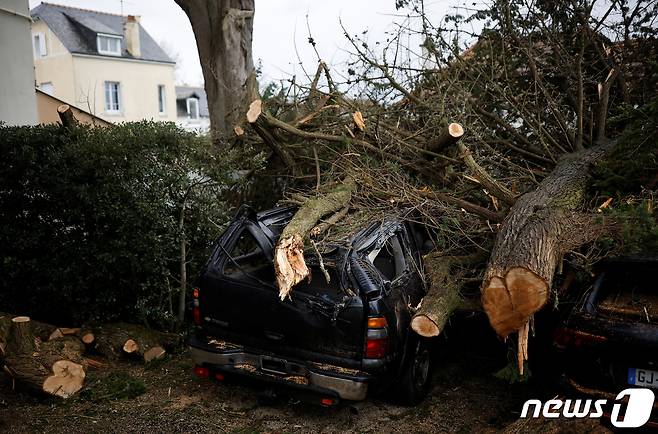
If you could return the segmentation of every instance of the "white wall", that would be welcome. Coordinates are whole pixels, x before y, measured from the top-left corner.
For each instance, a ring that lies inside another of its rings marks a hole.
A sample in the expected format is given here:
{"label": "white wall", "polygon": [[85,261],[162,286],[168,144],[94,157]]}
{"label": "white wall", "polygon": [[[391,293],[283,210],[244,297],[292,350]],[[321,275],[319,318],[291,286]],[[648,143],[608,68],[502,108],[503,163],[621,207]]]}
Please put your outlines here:
{"label": "white wall", "polygon": [[[73,66],[75,77],[75,104],[85,108],[87,100],[93,114],[113,123],[148,119],[158,121],[176,121],[176,99],[174,75],[174,65],[117,58],[90,56],[75,54],[73,58]],[[120,82],[120,91],[121,109],[120,113],[106,113],[104,87],[105,81]],[[159,115],[158,106],[158,85],[164,85],[166,94],[165,99],[166,113]]]}
{"label": "white wall", "polygon": [[30,27],[31,21],[29,17],[28,0],[0,0],[0,121],[13,125],[36,124],[37,118],[33,56]]}

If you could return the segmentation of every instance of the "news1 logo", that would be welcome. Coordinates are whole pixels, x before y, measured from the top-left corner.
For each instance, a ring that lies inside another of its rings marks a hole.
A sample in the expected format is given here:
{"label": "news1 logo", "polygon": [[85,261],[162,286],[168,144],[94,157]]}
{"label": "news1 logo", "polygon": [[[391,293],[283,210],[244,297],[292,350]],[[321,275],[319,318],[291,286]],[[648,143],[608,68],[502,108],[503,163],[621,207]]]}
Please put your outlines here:
{"label": "news1 logo", "polygon": [[[603,408],[609,401],[605,399],[594,400],[590,399],[563,400],[559,399],[552,399],[543,403],[539,400],[532,399],[525,402],[521,414],[521,418],[531,417],[536,418],[541,415],[546,418],[557,418],[561,417],[570,418],[601,418],[604,414]],[[613,426],[620,428],[635,428],[640,427],[647,423],[650,418],[655,398],[654,392],[650,389],[636,388],[630,388],[622,391],[616,396],[615,401],[627,400],[625,412],[621,415],[622,403],[613,403],[610,419]],[[532,415],[528,416],[531,407],[533,407]]]}

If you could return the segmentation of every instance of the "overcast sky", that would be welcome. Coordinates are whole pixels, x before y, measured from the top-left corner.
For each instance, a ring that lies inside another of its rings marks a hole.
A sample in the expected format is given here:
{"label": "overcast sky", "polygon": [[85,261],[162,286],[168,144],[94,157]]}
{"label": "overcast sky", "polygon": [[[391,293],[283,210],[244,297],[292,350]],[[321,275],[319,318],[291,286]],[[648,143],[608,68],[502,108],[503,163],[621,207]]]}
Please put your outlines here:
{"label": "overcast sky", "polygon": [[[385,32],[395,29],[391,22],[402,19],[395,8],[395,0],[256,0],[256,8],[253,46],[254,62],[262,62],[263,77],[261,83],[289,77],[293,74],[302,74],[300,59],[307,71],[314,72],[317,56],[308,42],[307,16],[311,31],[321,57],[336,68],[347,69],[344,65],[347,58],[345,51],[347,42],[343,36],[339,22],[339,18],[352,35],[367,29],[370,41],[385,39]],[[155,40],[163,45],[168,52],[176,55],[179,61],[177,80],[182,83],[202,84],[202,76],[194,36],[186,14],[171,0],[77,0],[50,0],[54,3],[114,13],[140,15],[142,24]],[[457,4],[457,0],[430,0],[425,3],[434,19],[439,20],[453,5]],[[41,0],[29,0],[30,8],[37,6]]]}

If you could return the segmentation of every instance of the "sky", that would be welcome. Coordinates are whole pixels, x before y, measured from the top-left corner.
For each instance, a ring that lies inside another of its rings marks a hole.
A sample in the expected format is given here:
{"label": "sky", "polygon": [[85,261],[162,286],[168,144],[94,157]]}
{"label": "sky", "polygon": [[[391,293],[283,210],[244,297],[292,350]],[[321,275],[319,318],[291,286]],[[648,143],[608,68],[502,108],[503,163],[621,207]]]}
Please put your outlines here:
{"label": "sky", "polygon": [[[395,0],[256,0],[256,9],[254,25],[253,50],[254,61],[262,65],[261,83],[289,78],[293,75],[313,74],[317,64],[317,55],[308,41],[309,26],[319,54],[332,67],[346,69],[345,63],[349,56],[346,50],[348,43],[345,39],[340,24],[340,20],[352,35],[368,30],[368,40],[386,40],[385,32],[395,30],[393,22],[403,20],[402,12],[395,10]],[[173,0],[50,0],[51,3],[122,14],[141,15],[141,24],[149,33],[169,54],[174,56],[178,62],[176,75],[178,84],[202,85],[203,80],[194,35],[186,15]],[[433,18],[440,19],[458,0],[428,0],[426,6]],[[29,0],[31,9],[39,4],[41,0]]]}

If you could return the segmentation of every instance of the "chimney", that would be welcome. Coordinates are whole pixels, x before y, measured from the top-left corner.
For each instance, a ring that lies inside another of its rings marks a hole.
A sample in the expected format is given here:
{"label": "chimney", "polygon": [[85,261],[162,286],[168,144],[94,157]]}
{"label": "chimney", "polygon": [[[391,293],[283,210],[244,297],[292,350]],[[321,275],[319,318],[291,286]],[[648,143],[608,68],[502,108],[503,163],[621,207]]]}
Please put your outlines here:
{"label": "chimney", "polygon": [[127,50],[132,56],[137,58],[141,57],[140,39],[139,22],[139,16],[128,15],[125,23],[124,34],[125,32],[124,38]]}

